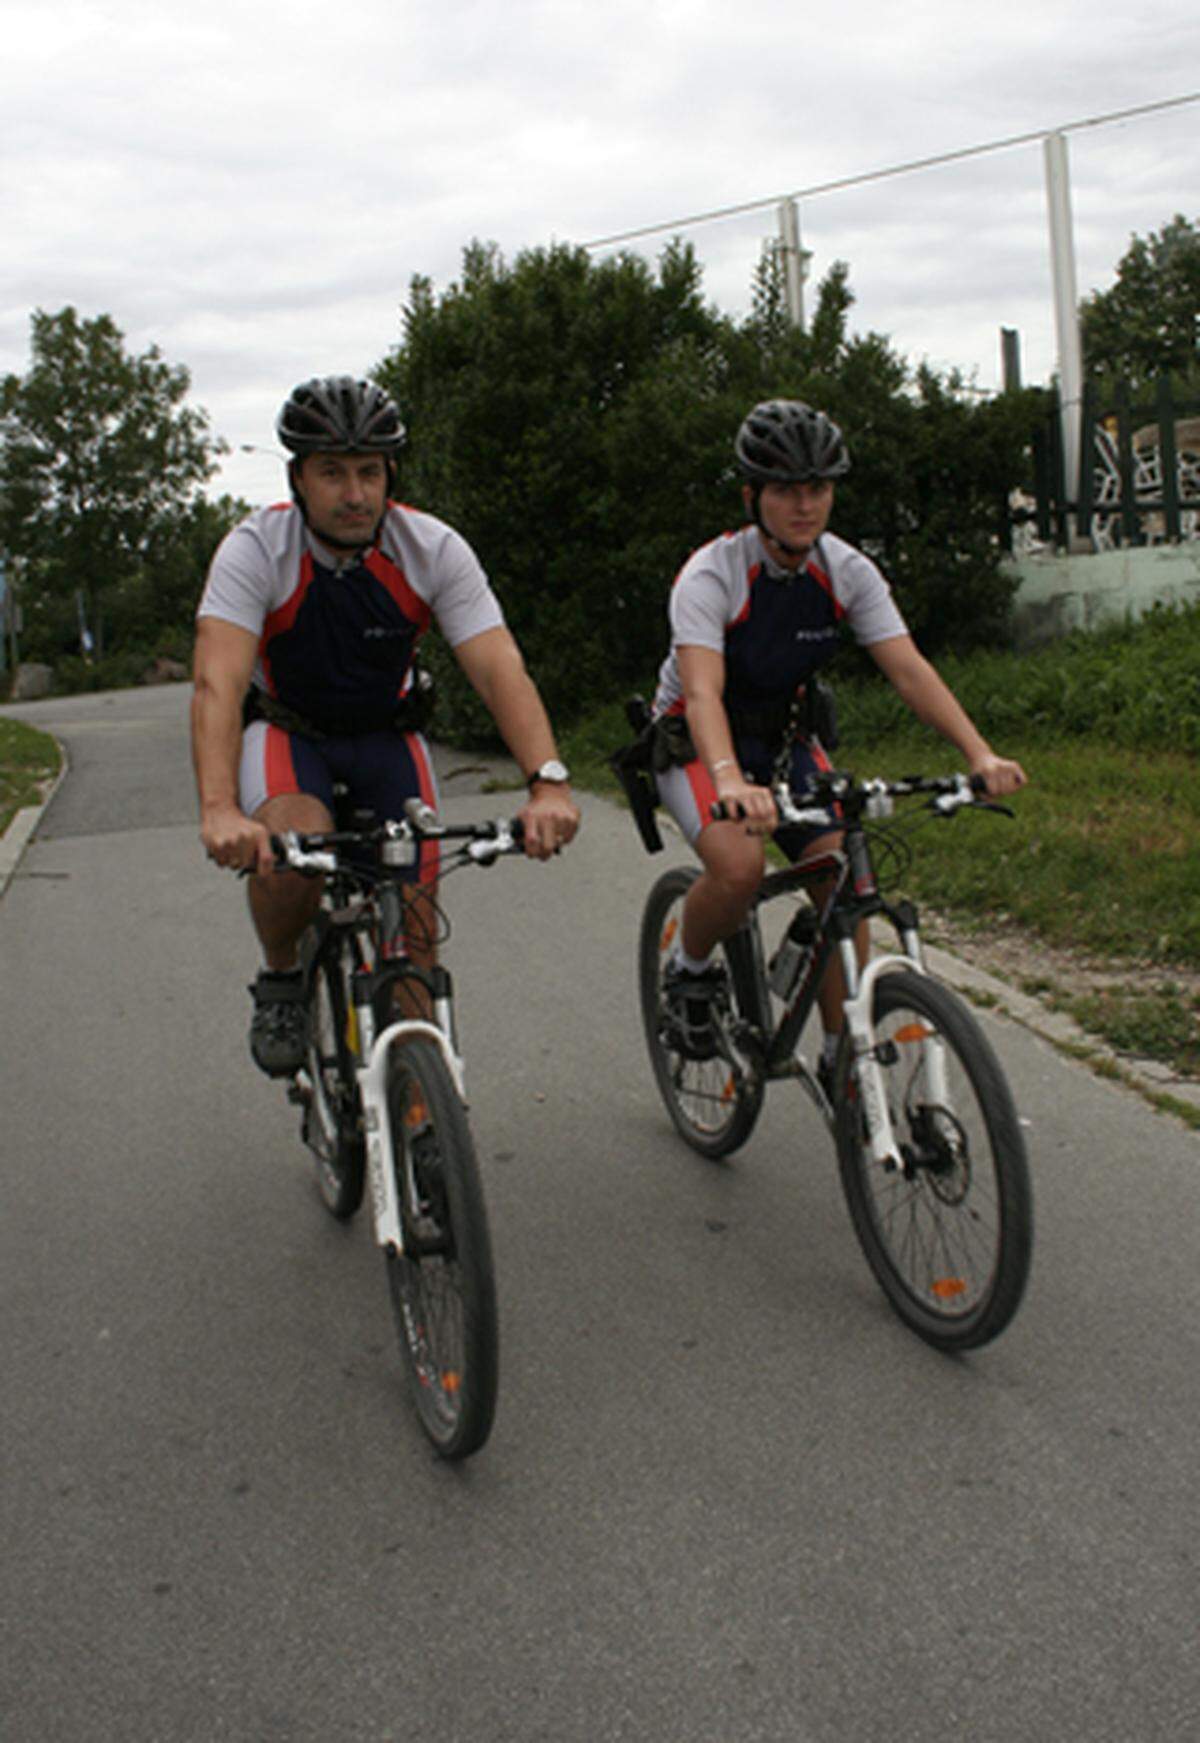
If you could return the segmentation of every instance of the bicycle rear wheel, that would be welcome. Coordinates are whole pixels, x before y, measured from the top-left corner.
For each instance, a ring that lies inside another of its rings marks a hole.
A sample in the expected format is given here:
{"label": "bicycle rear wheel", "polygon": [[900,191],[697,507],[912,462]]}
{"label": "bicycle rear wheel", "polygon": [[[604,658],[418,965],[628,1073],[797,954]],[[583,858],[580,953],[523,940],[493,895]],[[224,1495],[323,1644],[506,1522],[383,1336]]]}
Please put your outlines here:
{"label": "bicycle rear wheel", "polygon": [[848,1036],[843,1039],[835,1074],[836,1130],[841,1180],[858,1238],[874,1273],[895,1311],[923,1339],[944,1350],[964,1350],[989,1342],[1007,1326],[1019,1306],[1028,1278],[1032,1243],[1032,1194],[1024,1142],[1011,1092],[993,1050],[964,1004],[943,986],[913,971],[885,972],[876,983],[874,1001],[876,1052],[898,1149],[898,1161],[888,1166],[873,1161],[866,1146]]}
{"label": "bicycle rear wheel", "polygon": [[308,1074],[312,1085],[304,1112],[303,1136],[315,1158],[318,1190],[326,1207],[338,1221],[354,1216],[362,1201],[365,1171],[365,1151],[354,1057],[349,1038],[354,1012],[347,999],[349,954],[344,942],[329,929],[316,947],[310,982]]}
{"label": "bicycle rear wheel", "polygon": [[405,1251],[386,1254],[387,1275],[403,1356],[419,1420],[440,1457],[460,1460],[482,1447],[492,1429],[498,1382],[498,1327],[493,1262],[479,1170],[465,1111],[436,1044],[416,1038],[392,1048],[388,1084],[388,1107]]}
{"label": "bicycle rear wheel", "polygon": [[[693,867],[679,867],[664,873],[650,891],[643,915],[639,944],[639,988],[643,1023],[654,1076],[668,1112],[679,1133],[691,1147],[709,1159],[719,1159],[733,1152],[748,1139],[761,1110],[763,1091],[762,1080],[734,1070],[722,1053],[705,1060],[693,1059],[682,1049],[663,999],[663,977],[681,926],[683,902],[699,871]],[[732,990],[735,983],[727,952],[722,948]]]}

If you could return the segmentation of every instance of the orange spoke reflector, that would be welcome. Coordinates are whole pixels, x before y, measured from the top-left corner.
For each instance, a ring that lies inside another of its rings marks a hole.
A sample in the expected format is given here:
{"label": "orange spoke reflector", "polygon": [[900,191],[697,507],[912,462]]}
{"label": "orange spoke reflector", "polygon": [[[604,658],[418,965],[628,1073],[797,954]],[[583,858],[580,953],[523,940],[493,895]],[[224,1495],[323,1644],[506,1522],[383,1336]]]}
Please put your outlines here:
{"label": "orange spoke reflector", "polygon": [[949,1300],[954,1299],[964,1294],[967,1288],[966,1280],[962,1278],[947,1277],[934,1280],[931,1286],[931,1294],[942,1300]]}
{"label": "orange spoke reflector", "polygon": [[447,1370],[441,1377],[442,1388],[444,1392],[454,1394],[461,1390],[461,1376],[457,1371]]}
{"label": "orange spoke reflector", "polygon": [[731,1074],[726,1080],[721,1094],[721,1098],[722,1103],[727,1103],[733,1099],[735,1095],[735,1081]]}
{"label": "orange spoke reflector", "polygon": [[660,944],[660,949],[665,952],[672,944],[678,930],[679,922],[677,918],[671,918],[664,928]]}
{"label": "orange spoke reflector", "polygon": [[927,1026],[917,1021],[903,1026],[896,1030],[893,1037],[896,1042],[907,1043],[919,1042],[933,1037],[933,1031]]}

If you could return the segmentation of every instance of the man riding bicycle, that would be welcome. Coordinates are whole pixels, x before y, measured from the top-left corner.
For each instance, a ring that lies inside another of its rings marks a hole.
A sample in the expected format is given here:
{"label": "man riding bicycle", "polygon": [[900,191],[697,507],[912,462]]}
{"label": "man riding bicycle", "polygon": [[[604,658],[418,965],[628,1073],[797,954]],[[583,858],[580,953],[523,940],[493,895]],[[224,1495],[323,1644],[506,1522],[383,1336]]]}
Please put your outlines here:
{"label": "man riding bicycle", "polygon": [[[689,1051],[698,1058],[714,1048],[709,1010],[725,979],[713,952],[744,920],[765,871],[764,837],[774,833],[777,817],[769,786],[782,777],[799,791],[815,770],[830,768],[814,707],[816,674],[835,656],[843,623],[852,631],[914,714],[953,744],[993,795],[1008,794],[1026,783],[1020,764],[997,755],[913,641],[879,568],[859,550],[827,531],[836,480],[849,470],[850,458],[841,430],[823,413],[798,400],[776,399],[754,406],[740,427],[734,446],[750,524],[697,550],[676,578],[670,601],[671,649],[661,668],[653,707],[659,735],[658,794],[701,859],[703,869],[686,898],[680,946],[667,977],[667,994]],[[841,1025],[842,973],[835,959],[819,995],[824,1029],[821,1075],[828,1082]],[[838,833],[787,829],[777,836],[789,858],[815,857],[838,846]],[[711,806],[717,801],[741,821],[712,821]]]}
{"label": "man riding bicycle", "polygon": [[[319,882],[274,869],[269,835],[287,830],[320,832],[332,828],[334,783],[344,783],[354,801],[384,817],[400,816],[412,796],[437,806],[436,782],[421,724],[420,693],[414,658],[420,638],[435,621],[527,779],[530,796],[521,810],[526,853],[544,860],[573,838],[580,821],[543,704],[480,563],[464,538],[440,520],[390,500],[404,429],[396,405],[376,383],[331,375],[297,385],[280,412],[276,432],[287,451],[292,501],[254,512],[221,542],[212,563],[197,614],[191,736],[205,850],[217,864],[250,872],[249,905],[265,961],[255,983],[251,1049],[257,1065],[271,1076],[289,1076],[303,1064],[307,1024],[296,946],[320,899]],[[419,886],[436,876],[436,845],[426,844],[413,875]]]}

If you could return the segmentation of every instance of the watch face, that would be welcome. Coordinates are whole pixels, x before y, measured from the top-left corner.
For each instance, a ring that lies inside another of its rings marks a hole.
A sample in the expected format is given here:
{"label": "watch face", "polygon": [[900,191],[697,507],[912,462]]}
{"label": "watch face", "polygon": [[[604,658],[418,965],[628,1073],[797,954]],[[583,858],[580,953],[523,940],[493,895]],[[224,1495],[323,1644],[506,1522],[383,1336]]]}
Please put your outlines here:
{"label": "watch face", "polygon": [[555,759],[551,759],[543,763],[530,778],[531,782],[539,780],[556,783],[566,783],[569,779],[568,770],[562,762]]}

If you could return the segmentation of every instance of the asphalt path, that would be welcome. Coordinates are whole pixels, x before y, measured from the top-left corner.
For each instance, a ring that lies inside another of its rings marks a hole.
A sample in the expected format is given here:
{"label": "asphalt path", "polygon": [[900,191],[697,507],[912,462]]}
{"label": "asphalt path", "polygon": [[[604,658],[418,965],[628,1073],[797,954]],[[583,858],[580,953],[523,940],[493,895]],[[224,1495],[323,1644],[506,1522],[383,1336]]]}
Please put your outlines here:
{"label": "asphalt path", "polygon": [[[381,1265],[365,1218],[340,1228],[320,1208],[285,1096],[249,1065],[245,1035],[255,954],[241,889],[199,852],[185,745],[185,690],[171,687],[8,708],[65,743],[70,767],[0,904],[0,1347],[3,1351],[0,1735],[8,1743],[402,1739],[412,1743],[796,1743],[1174,1740],[1199,1734],[1200,1140],[999,1014],[982,1015],[1016,1089],[1036,1175],[1036,1266],[1022,1314],[993,1347],[949,1360],[912,1338],[885,1306],[855,1245],[824,1132],[801,1094],[776,1085],[754,1137],[730,1165],[705,1165],[673,1136],[644,1060],[633,979],[637,915],[652,878],[683,850],[648,859],[619,810],[586,797],[580,841],[557,861],[466,872],[446,885],[471,1111],[491,1211],[502,1309],[502,1399],[491,1443],[456,1470],[432,1458],[402,1393]],[[493,816],[512,808],[463,757],[441,756],[446,813]]]}

